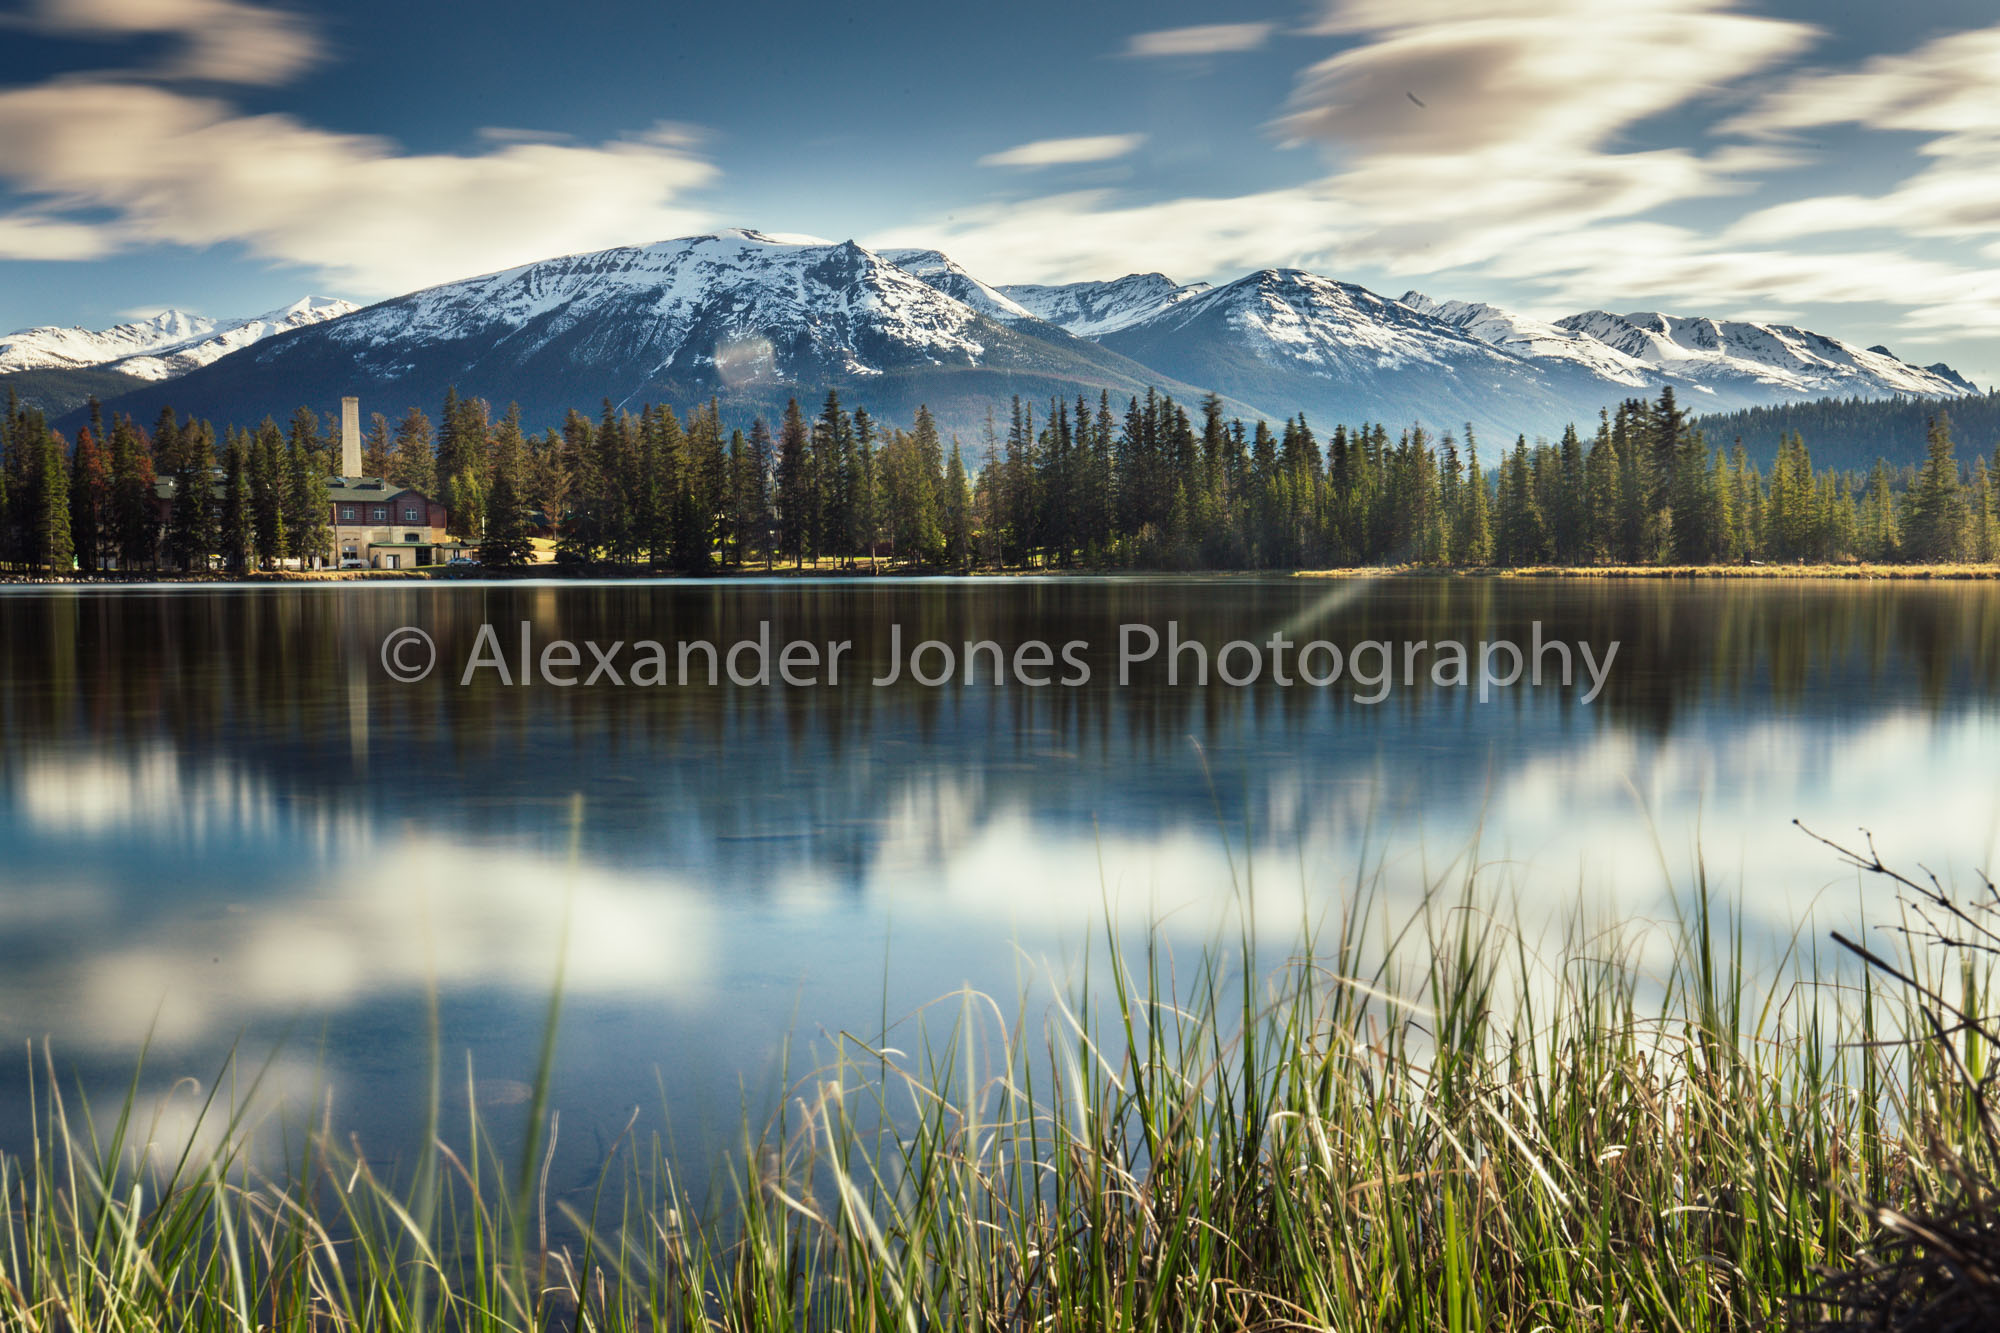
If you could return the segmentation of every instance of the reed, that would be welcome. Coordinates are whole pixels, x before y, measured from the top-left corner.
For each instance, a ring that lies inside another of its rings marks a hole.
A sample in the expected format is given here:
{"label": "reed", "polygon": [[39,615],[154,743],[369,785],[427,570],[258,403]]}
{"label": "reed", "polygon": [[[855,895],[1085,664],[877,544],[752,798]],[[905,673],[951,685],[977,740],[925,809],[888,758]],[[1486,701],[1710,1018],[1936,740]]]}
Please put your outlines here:
{"label": "reed", "polygon": [[[1633,930],[1595,928],[1579,914],[1554,940],[1533,940],[1471,875],[1398,912],[1361,888],[1342,915],[1273,957],[1248,927],[1193,958],[1176,958],[1159,932],[1125,943],[1107,926],[1097,971],[1053,1003],[954,996],[878,1040],[837,1037],[768,1122],[746,1126],[718,1186],[695,1198],[663,1136],[627,1128],[584,1203],[549,1196],[555,1117],[537,1115],[530,1141],[504,1150],[477,1115],[445,1119],[413,1170],[386,1172],[325,1122],[296,1135],[280,1169],[259,1169],[254,1132],[218,1083],[210,1107],[226,1127],[215,1152],[158,1155],[133,1093],[113,1116],[95,1115],[40,1065],[33,1152],[0,1162],[0,1328],[29,1330],[658,1329],[884,1330],[1311,1329],[1362,1330],[1747,1329],[1849,1315],[1888,1263],[1881,1209],[1966,1203],[1966,1180],[1991,1180],[1994,1140],[1982,1097],[1992,1066],[1984,1028],[1939,1022],[1940,1005],[1971,1014],[1985,996],[1979,968],[1912,935],[1888,971],[1809,941],[1753,966],[1741,924],[1697,881],[1660,966]],[[546,1052],[533,1106],[551,1105]]]}

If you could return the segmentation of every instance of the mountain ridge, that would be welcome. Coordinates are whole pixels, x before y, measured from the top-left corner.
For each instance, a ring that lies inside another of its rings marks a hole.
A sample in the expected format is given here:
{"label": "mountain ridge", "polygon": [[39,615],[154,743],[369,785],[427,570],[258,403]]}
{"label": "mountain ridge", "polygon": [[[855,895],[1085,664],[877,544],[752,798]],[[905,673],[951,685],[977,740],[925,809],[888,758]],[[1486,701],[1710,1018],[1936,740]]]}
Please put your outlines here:
{"label": "mountain ridge", "polygon": [[[558,257],[429,288],[268,333],[108,404],[140,416],[170,402],[180,411],[239,420],[353,393],[391,410],[437,402],[446,384],[499,405],[518,401],[532,426],[553,425],[567,410],[716,397],[733,420],[775,415],[791,395],[813,403],[833,389],[887,420],[907,421],[922,402],[950,429],[973,435],[1006,399],[1139,394],[1150,386],[1191,401],[1216,391],[1235,415],[1275,420],[1303,412],[1316,423],[1379,421],[1453,429],[1468,421],[1487,436],[1551,435],[1616,403],[1673,385],[1696,411],[1722,411],[1817,395],[1963,397],[1977,389],[1947,366],[1925,368],[1794,326],[1641,313],[1623,316],[1593,310],[1548,323],[1481,303],[1435,299],[1411,290],[1398,299],[1306,270],[1268,268],[1219,286],[1179,283],[1157,272],[1062,285],[988,284],[938,249],[890,249],[730,228],[713,233]],[[172,341],[164,322],[150,356]]]}

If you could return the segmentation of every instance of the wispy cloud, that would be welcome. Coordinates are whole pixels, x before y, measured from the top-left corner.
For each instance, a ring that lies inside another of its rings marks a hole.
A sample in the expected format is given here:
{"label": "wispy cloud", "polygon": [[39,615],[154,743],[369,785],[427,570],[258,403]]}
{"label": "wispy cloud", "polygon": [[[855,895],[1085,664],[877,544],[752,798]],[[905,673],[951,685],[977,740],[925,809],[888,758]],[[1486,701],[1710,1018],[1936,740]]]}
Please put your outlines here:
{"label": "wispy cloud", "polygon": [[319,59],[323,48],[316,32],[300,16],[235,0],[34,0],[22,24],[42,32],[107,39],[162,33],[176,34],[185,40],[182,49],[152,73],[171,78],[262,85],[282,84]]}
{"label": "wispy cloud", "polygon": [[[1579,0],[1334,0],[1310,28],[1315,35],[1364,39],[1304,70],[1277,129],[1293,140],[1327,147],[1330,174],[1296,187],[1243,196],[1130,203],[1105,193],[1069,194],[956,214],[928,231],[965,262],[984,262],[997,275],[1024,281],[1154,267],[1190,275],[1279,263],[1340,267],[1371,265],[1409,275],[1489,263],[1539,239],[1642,214],[1670,203],[1744,189],[1755,173],[1791,159],[1778,147],[1624,149],[1623,136],[1636,123],[1693,101],[1804,48],[1815,32],[1804,25],[1731,13],[1729,0],[1659,0],[1639,7]],[[1578,78],[1588,69],[1618,70],[1617,78]]]}
{"label": "wispy cloud", "polygon": [[0,176],[16,191],[76,209],[109,210],[111,222],[0,221],[0,246],[69,246],[78,258],[135,243],[167,243],[198,247],[235,242],[264,257],[318,270],[360,295],[382,295],[563,253],[685,233],[707,222],[706,214],[681,202],[683,194],[712,182],[717,169],[685,149],[683,128],[593,145],[506,142],[478,155],[410,154],[383,138],[329,132],[284,115],[243,115],[225,101],[188,95],[152,84],[105,81],[65,81],[0,92]]}
{"label": "wispy cloud", "polygon": [[173,87],[176,80],[275,85],[295,76],[323,54],[319,35],[297,15],[238,0],[32,0],[11,27],[103,39],[165,33],[186,39],[164,65],[61,79],[0,91],[0,183],[27,202],[0,218],[0,258],[82,260],[148,245],[241,245],[254,255],[311,269],[358,296],[383,295],[570,252],[682,234],[710,221],[683,198],[716,179],[716,168],[696,152],[697,132],[667,121],[644,133],[594,144],[520,128],[482,131],[483,152],[414,154],[381,137],[332,132],[284,114],[245,115],[233,102]]}
{"label": "wispy cloud", "polygon": [[1908,53],[1875,57],[1851,72],[1818,71],[1796,77],[1761,99],[1728,126],[1743,133],[1787,137],[1827,126],[1854,124],[1868,129],[1928,134],[1918,154],[1928,165],[1879,195],[1833,194],[1796,200],[1755,212],[1736,225],[1734,236],[1766,241],[1842,232],[1884,230],[1920,237],[1983,238],[2000,233],[2000,26],[1940,37]]}
{"label": "wispy cloud", "polygon": [[1133,153],[1145,142],[1146,136],[1142,134],[1109,135],[1038,140],[981,157],[978,162],[983,166],[1034,167],[1090,163],[1115,159]]}
{"label": "wispy cloud", "polygon": [[0,215],[0,260],[75,261],[102,258],[119,246],[112,229],[99,225],[53,218],[33,210],[25,210]]}
{"label": "wispy cloud", "polygon": [[1245,22],[1188,26],[1137,34],[1129,39],[1126,54],[1138,57],[1198,56],[1248,51],[1263,47],[1277,26],[1268,22]]}

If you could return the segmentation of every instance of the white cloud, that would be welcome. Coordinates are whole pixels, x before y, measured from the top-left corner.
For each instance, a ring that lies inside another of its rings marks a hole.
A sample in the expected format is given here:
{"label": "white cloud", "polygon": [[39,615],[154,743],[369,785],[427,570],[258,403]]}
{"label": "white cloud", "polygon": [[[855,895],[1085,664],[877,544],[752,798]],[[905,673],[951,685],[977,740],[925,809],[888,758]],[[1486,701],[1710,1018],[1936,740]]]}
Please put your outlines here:
{"label": "white cloud", "polygon": [[[87,232],[40,232],[41,222],[19,227],[16,243],[107,247],[111,240],[201,246],[235,242],[266,258],[316,269],[360,295],[383,295],[564,253],[687,233],[709,220],[680,198],[716,178],[714,166],[689,152],[684,127],[593,146],[511,141],[477,155],[408,154],[384,139],[326,131],[284,115],[243,115],[227,103],[141,83],[80,79],[0,92],[0,175],[16,190],[57,208],[110,210],[117,222]],[[0,221],[0,246],[10,234]]]}
{"label": "white cloud", "polygon": [[21,211],[9,214],[0,214],[0,260],[73,261],[101,258],[117,249],[117,241],[110,229],[90,224],[48,217],[34,211]]}
{"label": "white cloud", "polygon": [[1143,133],[1037,140],[979,158],[980,166],[1036,167],[1088,163],[1115,159],[1132,153],[1146,141]]}
{"label": "white cloud", "polygon": [[[1276,264],[1347,268],[1366,264],[1409,275],[1489,263],[1538,238],[1638,215],[1672,202],[1744,189],[1750,174],[1788,159],[1778,147],[1698,153],[1686,147],[1621,152],[1621,136],[1639,121],[1686,104],[1802,48],[1814,31],[1801,25],[1728,13],[1726,0],[1668,0],[1617,8],[1592,1],[1337,0],[1312,30],[1319,35],[1369,38],[1305,70],[1279,129],[1296,140],[1324,143],[1336,163],[1331,175],[1302,185],[1248,196],[1128,204],[1104,193],[1075,193],[955,213],[952,219],[904,231],[1008,280],[1061,280],[1155,267],[1188,276]],[[1590,70],[1617,70],[1617,77],[1583,77]]]}
{"label": "white cloud", "polygon": [[1745,133],[1782,136],[1833,125],[1854,124],[1875,130],[1931,134],[1917,153],[1930,164],[1880,195],[1841,194],[1810,197],[1767,208],[1744,218],[1732,231],[1743,239],[1773,240],[1848,231],[1886,229],[1914,236],[1981,238],[2000,233],[2000,27],[1941,37],[1909,53],[1876,57],[1847,73],[1815,72],[1799,76],[1759,101],[1727,127]]}
{"label": "white cloud", "polygon": [[1195,56],[1248,51],[1262,47],[1276,27],[1269,22],[1247,22],[1188,26],[1138,34],[1129,39],[1127,54],[1139,57]]}
{"label": "white cloud", "polygon": [[109,39],[159,33],[174,33],[185,39],[184,48],[157,73],[168,77],[250,84],[280,84],[319,59],[322,49],[318,36],[300,16],[233,0],[38,0],[27,16],[28,25],[42,32]]}

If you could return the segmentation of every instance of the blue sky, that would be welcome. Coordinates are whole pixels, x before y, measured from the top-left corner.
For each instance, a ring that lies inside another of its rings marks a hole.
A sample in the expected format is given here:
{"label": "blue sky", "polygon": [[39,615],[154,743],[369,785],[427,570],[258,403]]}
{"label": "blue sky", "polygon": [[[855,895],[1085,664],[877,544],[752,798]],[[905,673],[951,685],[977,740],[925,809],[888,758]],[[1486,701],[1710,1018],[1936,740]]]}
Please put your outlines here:
{"label": "blue sky", "polygon": [[1317,3],[985,6],[571,3],[278,5],[254,0],[0,0],[0,330],[45,323],[103,325],[169,304],[216,315],[254,314],[309,292],[367,300],[536,258],[729,226],[943,248],[987,281],[1061,281],[1158,268],[1181,280],[1228,278],[1265,265],[1300,265],[1395,295],[1411,288],[1553,316],[1591,307],[1785,319],[1924,362],[1947,359],[1984,385],[2000,378],[2000,26],[1990,2],[1732,4],[1725,0],[1324,0]]}

